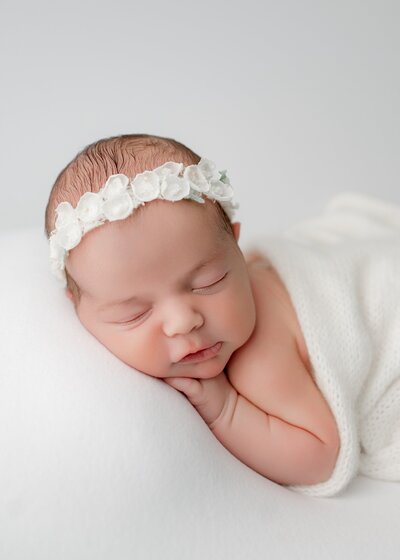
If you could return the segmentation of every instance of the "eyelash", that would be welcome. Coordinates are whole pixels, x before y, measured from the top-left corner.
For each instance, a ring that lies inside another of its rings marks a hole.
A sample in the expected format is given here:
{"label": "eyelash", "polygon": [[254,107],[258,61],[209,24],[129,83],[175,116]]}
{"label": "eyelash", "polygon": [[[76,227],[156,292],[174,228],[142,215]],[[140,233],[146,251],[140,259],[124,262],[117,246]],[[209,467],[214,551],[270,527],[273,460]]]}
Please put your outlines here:
{"label": "eyelash", "polygon": [[[216,285],[226,278],[226,277],[228,273],[225,273],[224,276],[215,282],[205,287],[196,289],[194,289],[198,292],[200,290],[204,291],[209,289]],[[127,325],[136,322],[146,315],[147,311],[132,319],[131,319],[127,321],[119,323],[117,324],[123,325]]]}
{"label": "eyelash", "polygon": [[201,288],[195,289],[197,292],[200,291],[206,290],[210,288],[211,288],[216,285],[223,280],[224,280],[228,273],[225,273],[223,277],[220,278],[220,279],[213,283],[205,287]]}

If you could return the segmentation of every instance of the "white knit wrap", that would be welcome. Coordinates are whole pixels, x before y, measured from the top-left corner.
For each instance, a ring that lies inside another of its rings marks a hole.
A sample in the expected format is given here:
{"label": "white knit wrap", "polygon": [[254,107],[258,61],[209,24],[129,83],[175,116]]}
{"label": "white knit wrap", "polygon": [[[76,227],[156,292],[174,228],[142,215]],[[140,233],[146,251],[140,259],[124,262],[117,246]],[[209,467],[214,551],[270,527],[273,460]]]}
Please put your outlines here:
{"label": "white knit wrap", "polygon": [[333,474],[327,482],[307,486],[289,486],[294,490],[313,496],[332,496],[343,490],[358,472],[370,477],[400,482],[400,206],[368,195],[346,192],[333,198],[319,217],[309,220],[289,229],[282,236],[266,236],[256,241],[259,249],[264,252],[286,286],[297,314],[310,356],[315,381],[328,402],[335,417],[340,435],[341,447]]}

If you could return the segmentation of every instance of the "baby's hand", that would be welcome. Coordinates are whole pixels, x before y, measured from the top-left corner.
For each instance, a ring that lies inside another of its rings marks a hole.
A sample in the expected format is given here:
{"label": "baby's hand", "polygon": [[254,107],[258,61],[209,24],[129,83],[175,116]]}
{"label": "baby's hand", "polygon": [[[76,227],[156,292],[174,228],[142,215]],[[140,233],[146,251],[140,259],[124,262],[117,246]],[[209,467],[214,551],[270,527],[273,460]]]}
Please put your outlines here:
{"label": "baby's hand", "polygon": [[208,425],[212,424],[221,414],[228,400],[230,393],[235,390],[223,371],[214,378],[206,379],[202,379],[182,377],[176,377],[164,378],[165,382],[176,389],[184,393],[188,399]]}

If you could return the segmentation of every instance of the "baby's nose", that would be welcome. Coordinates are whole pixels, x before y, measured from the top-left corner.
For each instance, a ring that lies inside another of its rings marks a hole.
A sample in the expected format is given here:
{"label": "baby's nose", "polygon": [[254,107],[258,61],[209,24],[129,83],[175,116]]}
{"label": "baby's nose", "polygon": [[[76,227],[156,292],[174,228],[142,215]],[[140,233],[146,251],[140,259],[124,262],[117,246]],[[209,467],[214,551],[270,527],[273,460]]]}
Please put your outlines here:
{"label": "baby's nose", "polygon": [[163,327],[166,336],[171,337],[180,334],[186,334],[197,328],[201,327],[204,322],[203,316],[199,311],[194,309],[191,305],[181,303],[179,304],[172,305],[167,309],[165,311],[165,315]]}

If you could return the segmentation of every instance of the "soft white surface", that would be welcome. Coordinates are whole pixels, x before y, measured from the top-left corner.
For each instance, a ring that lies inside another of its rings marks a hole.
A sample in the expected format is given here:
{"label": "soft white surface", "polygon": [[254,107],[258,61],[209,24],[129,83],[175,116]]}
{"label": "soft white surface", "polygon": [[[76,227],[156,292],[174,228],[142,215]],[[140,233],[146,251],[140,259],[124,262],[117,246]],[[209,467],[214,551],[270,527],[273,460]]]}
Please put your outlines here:
{"label": "soft white surface", "polygon": [[0,362],[0,557],[8,560],[143,559],[230,559],[234,560],[267,558],[332,559],[343,558],[396,559],[400,544],[398,520],[400,500],[400,485],[360,477],[338,498],[320,499],[296,494],[260,476],[235,458],[218,442],[184,396],[162,382],[130,369],[101,346],[79,323],[70,304],[47,269],[47,245],[41,228],[0,234],[1,269],[0,312],[1,353]]}

